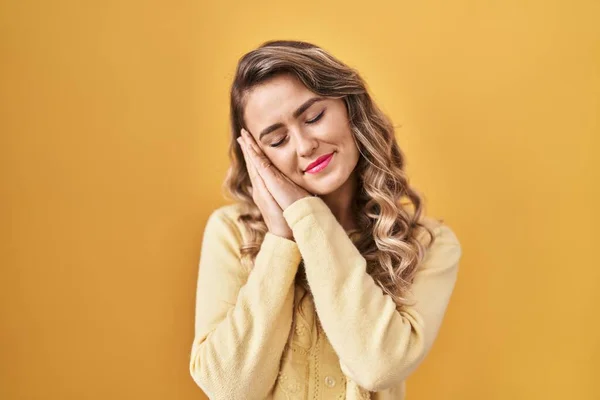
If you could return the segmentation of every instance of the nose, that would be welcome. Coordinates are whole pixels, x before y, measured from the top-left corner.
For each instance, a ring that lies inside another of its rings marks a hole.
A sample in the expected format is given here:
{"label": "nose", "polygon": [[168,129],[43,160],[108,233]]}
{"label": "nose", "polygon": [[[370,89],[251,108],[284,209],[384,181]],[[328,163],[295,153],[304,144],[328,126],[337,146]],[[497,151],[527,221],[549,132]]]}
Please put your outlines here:
{"label": "nose", "polygon": [[295,139],[297,152],[300,157],[310,157],[318,147],[318,140],[309,133],[297,132],[295,135]]}

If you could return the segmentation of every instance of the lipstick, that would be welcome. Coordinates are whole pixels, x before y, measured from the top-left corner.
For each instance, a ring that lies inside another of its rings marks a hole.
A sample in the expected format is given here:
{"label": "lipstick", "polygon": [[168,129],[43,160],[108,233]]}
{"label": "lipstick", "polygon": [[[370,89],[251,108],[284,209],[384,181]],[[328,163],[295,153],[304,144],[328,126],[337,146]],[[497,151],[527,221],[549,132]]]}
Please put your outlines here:
{"label": "lipstick", "polygon": [[334,154],[333,152],[331,153],[320,157],[308,166],[304,173],[307,173],[314,174],[319,172],[326,168],[332,159],[332,158]]}

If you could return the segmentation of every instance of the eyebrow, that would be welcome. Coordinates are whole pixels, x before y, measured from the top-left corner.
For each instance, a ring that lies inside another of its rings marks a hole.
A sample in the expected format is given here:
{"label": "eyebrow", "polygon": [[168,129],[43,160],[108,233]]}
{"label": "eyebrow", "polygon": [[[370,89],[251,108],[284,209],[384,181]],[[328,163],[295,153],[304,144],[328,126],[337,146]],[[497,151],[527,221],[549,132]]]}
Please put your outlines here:
{"label": "eyebrow", "polygon": [[[312,97],[305,102],[294,111],[293,116],[295,118],[297,118],[313,104],[319,101],[327,100],[325,97]],[[284,126],[284,123],[276,123],[262,130],[259,135],[259,141],[264,136]]]}

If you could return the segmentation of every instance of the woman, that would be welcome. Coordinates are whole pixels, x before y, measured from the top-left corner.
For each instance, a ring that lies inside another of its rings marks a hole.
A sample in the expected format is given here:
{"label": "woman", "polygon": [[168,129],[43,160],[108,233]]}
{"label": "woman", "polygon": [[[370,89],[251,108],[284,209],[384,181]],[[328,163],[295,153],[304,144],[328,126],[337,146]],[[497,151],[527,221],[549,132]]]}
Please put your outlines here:
{"label": "woman", "polygon": [[373,102],[361,77],[352,69],[313,44],[295,41],[271,41],[243,56],[239,63],[231,91],[231,166],[224,186],[236,203],[217,208],[208,219],[202,244],[197,289],[195,336],[191,352],[190,375],[211,399],[404,399],[405,380],[429,352],[440,326],[456,279],[461,247],[453,231],[445,223],[422,215],[422,199],[409,184],[404,169],[404,157],[396,142],[392,124]]}

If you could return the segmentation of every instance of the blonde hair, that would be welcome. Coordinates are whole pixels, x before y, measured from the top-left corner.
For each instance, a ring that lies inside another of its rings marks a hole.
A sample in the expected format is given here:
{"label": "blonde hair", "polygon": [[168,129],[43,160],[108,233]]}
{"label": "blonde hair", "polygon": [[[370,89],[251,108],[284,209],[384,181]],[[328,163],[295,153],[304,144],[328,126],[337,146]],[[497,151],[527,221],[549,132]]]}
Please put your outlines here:
{"label": "blonde hair", "polygon": [[[230,94],[230,111],[231,139],[229,154],[231,162],[223,187],[225,195],[242,204],[242,212],[239,219],[248,233],[247,242],[241,245],[242,264],[250,270],[268,229],[251,195],[251,182],[248,176],[243,155],[236,141],[242,127],[247,130],[244,120],[244,110],[247,93],[256,85],[275,75],[287,73],[296,77],[311,91],[322,96],[343,99],[347,108],[352,134],[361,155],[355,170],[358,180],[353,206],[359,226],[360,236],[353,242],[367,262],[367,271],[386,294],[390,295],[398,307],[407,304],[407,296],[418,265],[426,252],[426,245],[420,240],[421,233],[426,231],[429,235],[428,245],[432,244],[435,238],[433,231],[421,222],[423,204],[421,197],[410,185],[405,170],[404,156],[395,139],[394,128],[390,120],[373,102],[362,79],[357,72],[314,44],[301,41],[269,41],[246,54],[239,60]],[[305,272],[301,264],[297,281],[309,289],[304,276]]]}

